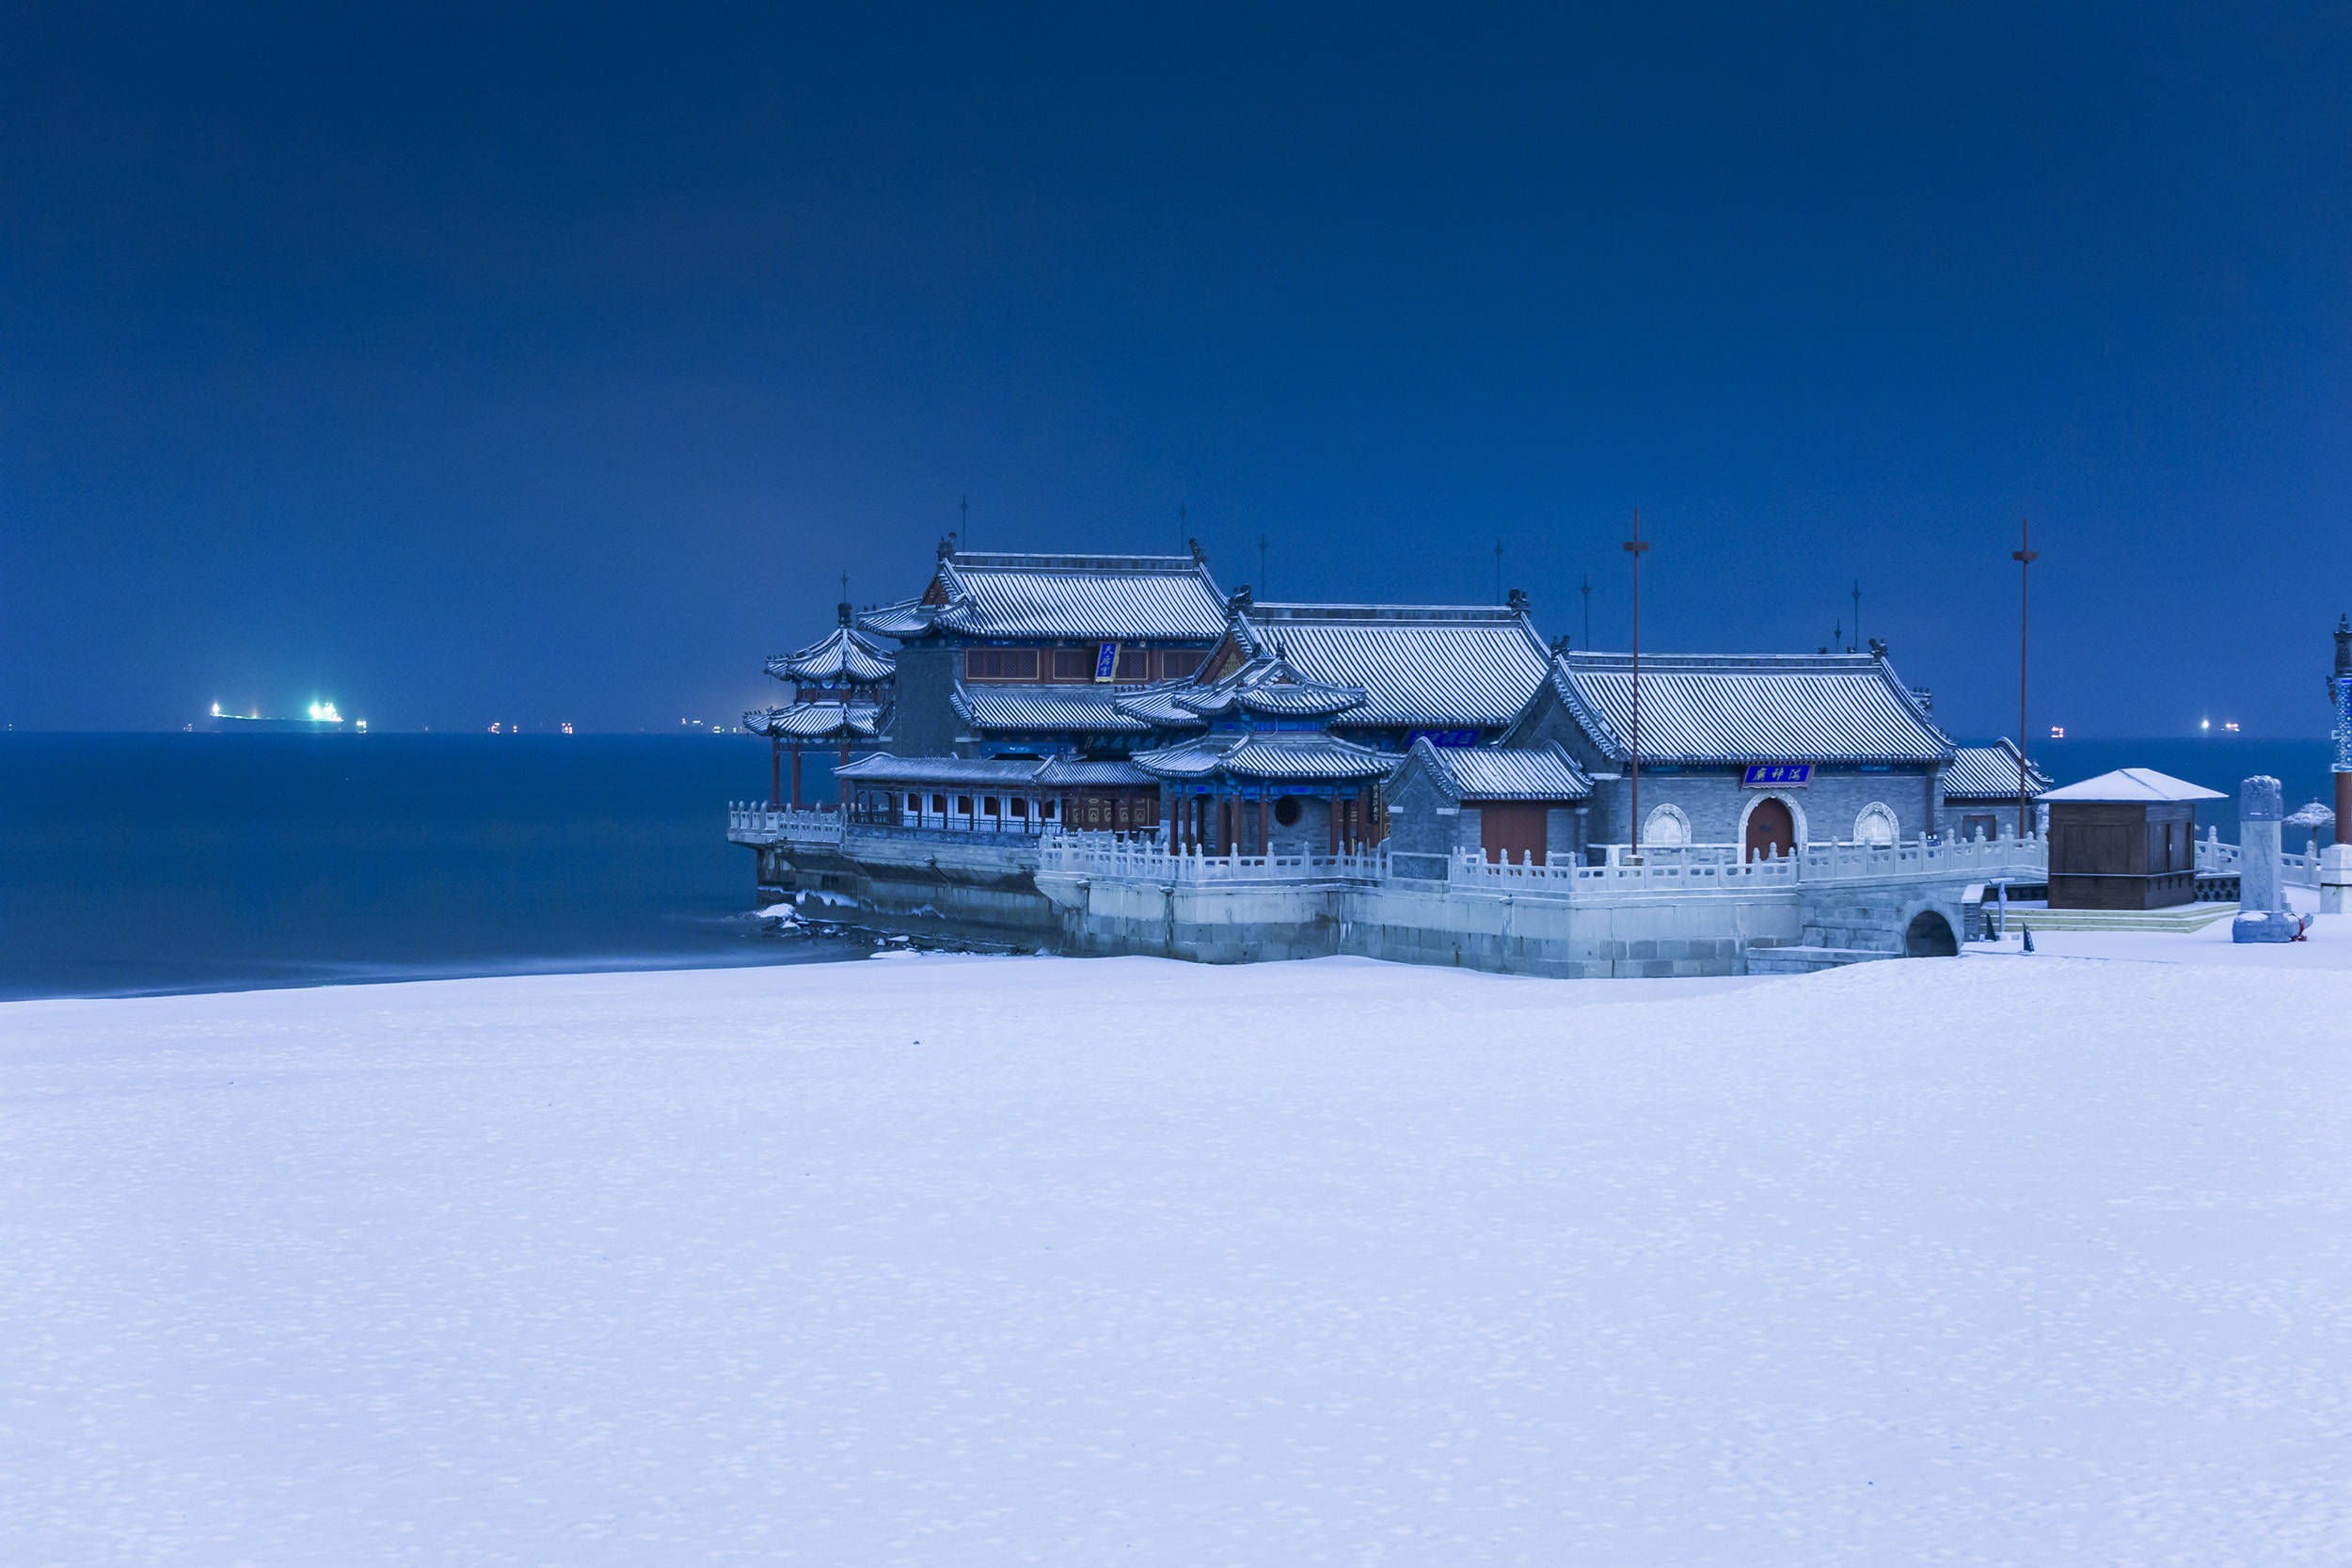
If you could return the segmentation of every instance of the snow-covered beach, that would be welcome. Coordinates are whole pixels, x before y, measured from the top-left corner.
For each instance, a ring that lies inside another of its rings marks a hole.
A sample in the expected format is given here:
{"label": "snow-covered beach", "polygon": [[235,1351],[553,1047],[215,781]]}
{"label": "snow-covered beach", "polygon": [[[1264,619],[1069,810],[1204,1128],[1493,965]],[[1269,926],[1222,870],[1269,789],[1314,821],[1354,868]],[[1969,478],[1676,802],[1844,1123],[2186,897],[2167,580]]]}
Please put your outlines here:
{"label": "snow-covered beach", "polygon": [[940,958],[770,969],[478,980],[0,1007],[0,1555],[22,1563],[2270,1563],[2342,1561],[2352,1518],[2352,977],[2324,941],[2243,965],[1994,957],[1881,963],[1787,980],[1555,983],[1344,960],[1216,969],[1161,962]]}

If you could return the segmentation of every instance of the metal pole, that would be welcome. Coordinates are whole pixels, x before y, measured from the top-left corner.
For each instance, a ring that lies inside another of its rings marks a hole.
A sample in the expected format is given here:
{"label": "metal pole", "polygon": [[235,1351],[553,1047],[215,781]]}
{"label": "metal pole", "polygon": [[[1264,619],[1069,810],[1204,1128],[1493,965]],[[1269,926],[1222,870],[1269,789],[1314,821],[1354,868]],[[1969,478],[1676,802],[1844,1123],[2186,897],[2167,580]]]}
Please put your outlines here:
{"label": "metal pole", "polygon": [[1591,586],[1588,573],[1581,580],[1581,590],[1583,605],[1583,647],[1588,651],[1593,647],[1590,627],[1590,601]]}
{"label": "metal pole", "polygon": [[1631,820],[1629,836],[1636,861],[1640,859],[1639,764],[1639,733],[1641,711],[1641,695],[1639,650],[1640,561],[1650,546],[1640,539],[1638,508],[1634,510],[1632,540],[1624,543],[1621,547],[1632,555],[1633,576],[1631,768]]}
{"label": "metal pole", "polygon": [[2028,584],[2029,566],[2039,554],[2029,548],[2029,519],[2021,519],[2021,548],[2011,555],[2021,565],[2021,636],[2019,747],[2019,839],[2024,840],[2032,831],[2027,776],[2026,752],[2029,736],[2026,729],[2027,637],[2029,622]]}
{"label": "metal pole", "polygon": [[2333,774],[2335,819],[2334,837],[2337,844],[2352,844],[2352,617],[2341,617],[2335,635],[2335,665],[2330,692],[2335,709]]}

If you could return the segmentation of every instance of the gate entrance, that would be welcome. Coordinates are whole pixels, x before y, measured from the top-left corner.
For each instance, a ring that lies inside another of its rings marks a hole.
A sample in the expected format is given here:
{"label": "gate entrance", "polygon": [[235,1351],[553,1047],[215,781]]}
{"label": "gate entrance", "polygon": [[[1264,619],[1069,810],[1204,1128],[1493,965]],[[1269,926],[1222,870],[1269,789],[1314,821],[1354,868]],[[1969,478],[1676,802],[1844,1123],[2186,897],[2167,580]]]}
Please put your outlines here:
{"label": "gate entrance", "polygon": [[1748,861],[1793,853],[1795,843],[1793,816],[1788,805],[1777,798],[1767,797],[1757,800],[1748,816],[1744,839],[1743,858]]}

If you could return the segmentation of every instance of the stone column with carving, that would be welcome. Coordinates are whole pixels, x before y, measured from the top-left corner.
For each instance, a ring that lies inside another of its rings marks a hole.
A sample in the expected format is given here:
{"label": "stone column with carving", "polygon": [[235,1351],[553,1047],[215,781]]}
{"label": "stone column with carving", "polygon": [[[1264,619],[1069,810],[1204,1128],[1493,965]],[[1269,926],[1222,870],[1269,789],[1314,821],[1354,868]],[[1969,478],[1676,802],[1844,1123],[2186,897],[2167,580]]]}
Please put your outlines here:
{"label": "stone column with carving", "polygon": [[2301,921],[2287,911],[2281,870],[2281,784],[2275,777],[2254,776],[2242,781],[2239,810],[2241,908],[2232,928],[2234,942],[2290,942],[2300,933]]}

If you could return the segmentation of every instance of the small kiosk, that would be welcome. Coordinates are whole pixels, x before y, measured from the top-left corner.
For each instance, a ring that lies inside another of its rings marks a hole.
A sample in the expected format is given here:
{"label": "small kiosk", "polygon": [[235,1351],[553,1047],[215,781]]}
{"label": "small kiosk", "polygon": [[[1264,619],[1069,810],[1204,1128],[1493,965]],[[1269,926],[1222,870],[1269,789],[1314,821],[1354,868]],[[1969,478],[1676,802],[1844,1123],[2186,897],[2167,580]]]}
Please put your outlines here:
{"label": "small kiosk", "polygon": [[2188,903],[2195,897],[2195,802],[2227,798],[2223,795],[2148,768],[2122,768],[2041,795],[2049,811],[2049,905],[2052,909],[2151,910]]}

